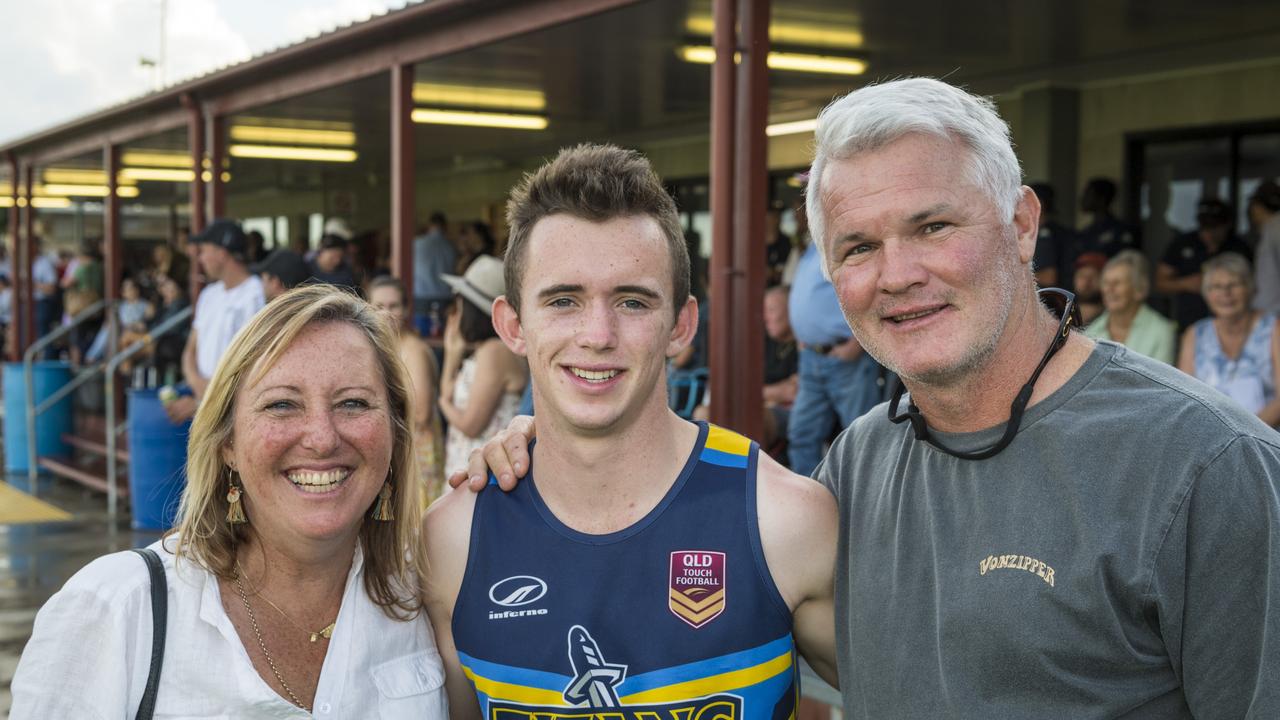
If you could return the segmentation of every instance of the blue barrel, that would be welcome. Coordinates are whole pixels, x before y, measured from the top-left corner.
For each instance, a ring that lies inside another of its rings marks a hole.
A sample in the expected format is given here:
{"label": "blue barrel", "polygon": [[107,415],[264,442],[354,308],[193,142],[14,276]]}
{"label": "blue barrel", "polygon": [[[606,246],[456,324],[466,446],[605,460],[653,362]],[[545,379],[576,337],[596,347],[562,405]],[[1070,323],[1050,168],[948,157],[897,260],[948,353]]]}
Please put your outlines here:
{"label": "blue barrel", "polygon": [[[26,473],[29,468],[25,399],[26,391],[23,362],[5,363],[3,370],[5,471],[9,473]],[[36,451],[38,455],[63,458],[70,457],[71,447],[62,440],[62,434],[73,432],[72,403],[70,395],[36,417]],[[57,361],[37,361],[32,366],[34,393],[37,404],[71,381],[71,369],[68,363]]]}
{"label": "blue barrel", "polygon": [[127,419],[129,446],[129,488],[132,513],[132,527],[136,529],[165,530],[173,526],[181,494],[185,486],[185,463],[190,420],[177,427],[171,423],[159,398],[157,389],[129,389],[127,400]]}

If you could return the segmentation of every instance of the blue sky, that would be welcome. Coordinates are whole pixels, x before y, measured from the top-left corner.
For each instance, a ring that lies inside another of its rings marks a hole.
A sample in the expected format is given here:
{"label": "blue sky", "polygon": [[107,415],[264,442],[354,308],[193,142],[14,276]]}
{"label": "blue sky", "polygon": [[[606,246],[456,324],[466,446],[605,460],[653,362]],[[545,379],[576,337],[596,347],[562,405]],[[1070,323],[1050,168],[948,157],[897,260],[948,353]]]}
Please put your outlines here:
{"label": "blue sky", "polygon": [[[404,6],[406,0],[0,0],[0,142],[10,141],[146,93],[154,89],[161,78],[168,84],[246,59],[251,55],[292,43],[379,12]],[[166,64],[159,71],[141,65],[140,58],[159,58],[162,1],[165,5]]]}

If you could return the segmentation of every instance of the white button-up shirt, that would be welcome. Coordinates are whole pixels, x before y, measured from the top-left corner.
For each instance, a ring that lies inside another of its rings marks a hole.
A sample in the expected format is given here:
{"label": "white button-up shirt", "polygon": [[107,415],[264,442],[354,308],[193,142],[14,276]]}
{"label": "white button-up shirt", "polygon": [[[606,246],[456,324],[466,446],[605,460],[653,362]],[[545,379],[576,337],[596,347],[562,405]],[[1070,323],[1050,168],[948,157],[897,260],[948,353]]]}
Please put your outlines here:
{"label": "white button-up shirt", "polygon": [[[216,578],[185,558],[175,570],[174,556],[157,542],[151,546],[163,558],[168,584],[168,610],[165,653],[154,718],[379,718],[444,720],[448,717],[441,660],[425,613],[410,621],[394,621],[367,597],[362,578],[362,552],[356,552],[310,714],[276,694],[257,673],[221,602]],[[141,701],[150,668],[152,621],[149,577],[143,559],[129,551],[100,557],[75,574],[40,610],[12,683],[12,720],[63,718],[133,720]]]}

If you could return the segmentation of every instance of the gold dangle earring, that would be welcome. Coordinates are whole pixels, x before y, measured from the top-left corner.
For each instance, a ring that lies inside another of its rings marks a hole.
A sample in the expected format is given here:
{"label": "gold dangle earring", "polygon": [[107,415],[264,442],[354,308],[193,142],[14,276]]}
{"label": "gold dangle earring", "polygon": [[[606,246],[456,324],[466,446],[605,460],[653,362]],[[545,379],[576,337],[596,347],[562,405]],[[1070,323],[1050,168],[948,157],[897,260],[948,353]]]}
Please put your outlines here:
{"label": "gold dangle earring", "polygon": [[390,477],[389,476],[380,490],[371,515],[372,519],[379,521],[391,521],[393,518],[391,506],[392,488]]}
{"label": "gold dangle earring", "polygon": [[242,489],[230,478],[235,469],[228,467],[228,479],[229,487],[227,495],[227,500],[229,505],[226,517],[226,520],[229,525],[235,525],[246,524],[247,520],[241,499]]}

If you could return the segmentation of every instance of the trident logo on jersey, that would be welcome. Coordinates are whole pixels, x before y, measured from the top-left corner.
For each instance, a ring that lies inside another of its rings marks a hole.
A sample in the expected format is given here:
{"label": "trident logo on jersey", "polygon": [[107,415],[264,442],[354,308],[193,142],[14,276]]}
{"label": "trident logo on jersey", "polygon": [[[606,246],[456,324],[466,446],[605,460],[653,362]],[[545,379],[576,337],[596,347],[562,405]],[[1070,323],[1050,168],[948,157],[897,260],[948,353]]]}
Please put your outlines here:
{"label": "trident logo on jersey", "polygon": [[724,612],[726,602],[725,553],[721,552],[697,550],[671,552],[670,561],[669,608],[679,618],[694,628],[701,628]]}
{"label": "trident logo on jersey", "polygon": [[489,701],[487,717],[491,720],[743,720],[743,699],[728,693],[656,703],[625,703],[620,699],[617,688],[626,680],[628,665],[607,662],[596,641],[583,626],[575,625],[568,632],[568,657],[574,676],[562,692],[567,705],[561,707],[528,705],[495,699]]}

